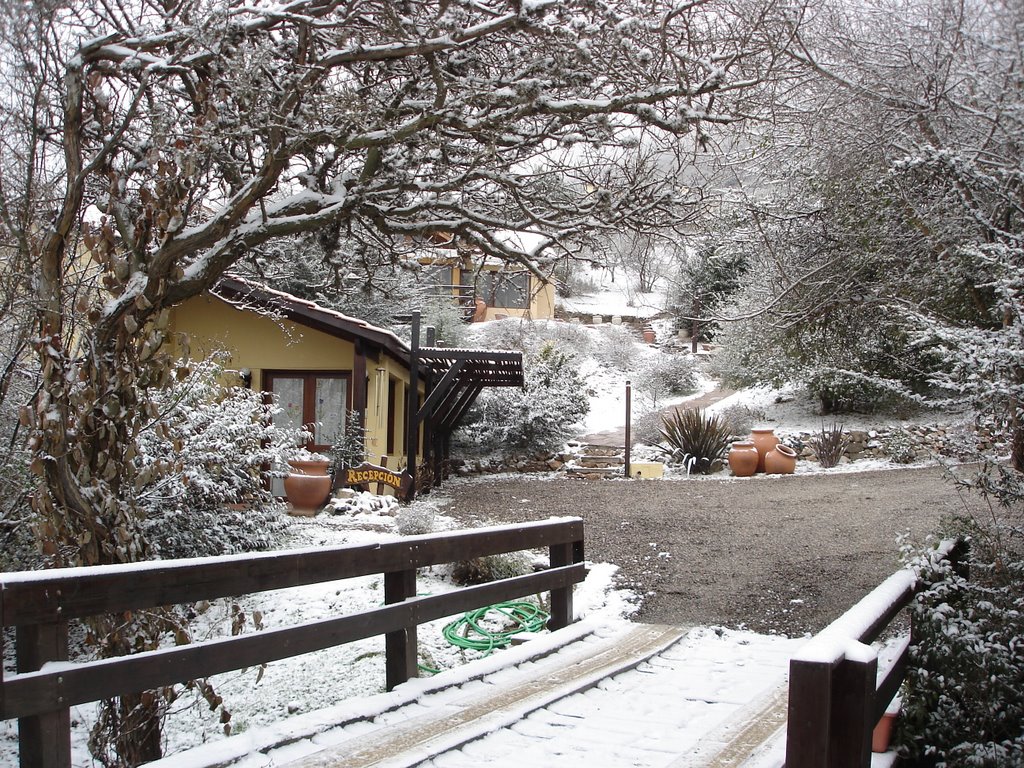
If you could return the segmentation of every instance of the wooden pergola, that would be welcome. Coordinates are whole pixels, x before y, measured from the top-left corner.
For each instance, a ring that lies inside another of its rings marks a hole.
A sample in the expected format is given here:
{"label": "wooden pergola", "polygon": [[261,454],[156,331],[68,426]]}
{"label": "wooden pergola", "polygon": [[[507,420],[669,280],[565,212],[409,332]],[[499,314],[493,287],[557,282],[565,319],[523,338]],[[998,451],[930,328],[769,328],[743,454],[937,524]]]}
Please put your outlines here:
{"label": "wooden pergola", "polygon": [[[408,422],[406,441],[408,456],[408,471],[414,478],[407,496],[410,501],[416,494],[416,476],[420,429],[422,428],[422,465],[431,468],[433,485],[438,486],[447,474],[451,435],[485,387],[523,387],[524,379],[521,353],[516,352],[420,346],[420,313],[414,313],[412,319],[412,339],[409,368],[410,378],[407,412],[414,415]],[[421,402],[418,383],[424,381],[424,391]],[[432,344],[433,340],[428,328],[428,344]]]}

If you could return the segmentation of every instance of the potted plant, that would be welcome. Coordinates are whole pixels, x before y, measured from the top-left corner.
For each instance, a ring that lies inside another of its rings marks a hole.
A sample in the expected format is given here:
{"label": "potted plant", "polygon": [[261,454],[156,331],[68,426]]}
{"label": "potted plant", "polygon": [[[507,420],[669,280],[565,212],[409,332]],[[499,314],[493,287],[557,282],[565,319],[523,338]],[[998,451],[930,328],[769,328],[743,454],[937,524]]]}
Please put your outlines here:
{"label": "potted plant", "polygon": [[300,448],[288,458],[290,470],[284,479],[285,493],[292,507],[292,514],[312,516],[325,503],[332,487],[333,479],[328,472],[331,462],[329,457]]}

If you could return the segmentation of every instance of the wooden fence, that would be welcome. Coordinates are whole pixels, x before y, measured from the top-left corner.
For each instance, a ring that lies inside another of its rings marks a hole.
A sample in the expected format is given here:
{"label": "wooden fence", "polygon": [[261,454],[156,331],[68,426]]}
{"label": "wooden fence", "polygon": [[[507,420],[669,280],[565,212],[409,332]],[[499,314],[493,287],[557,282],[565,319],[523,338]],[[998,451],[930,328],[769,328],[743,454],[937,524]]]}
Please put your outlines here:
{"label": "wooden fence", "polygon": [[[417,674],[417,625],[498,602],[551,591],[549,628],[557,629],[572,623],[572,586],[584,580],[582,519],[571,519],[417,536],[380,544],[97,567],[0,574],[0,617],[3,627],[15,627],[17,673],[0,677],[0,718],[19,718],[19,755],[21,767],[70,768],[70,709],[74,705],[139,692],[307,653],[383,634],[386,652],[386,685],[389,690]],[[96,615],[183,604],[368,575],[384,574],[385,606],[368,611],[239,636],[110,659],[68,663],[68,622]],[[416,597],[416,569],[483,556],[544,547],[549,549],[550,569],[429,597]]]}
{"label": "wooden fence", "polygon": [[[885,669],[879,675],[879,655],[869,644],[878,638],[922,586],[909,568],[892,575],[861,601],[804,646],[790,664],[786,768],[867,768],[871,762],[871,739],[873,729],[895,696],[906,675],[909,649],[913,641],[913,632],[900,640]],[[951,541],[943,543],[938,556],[948,558],[957,569],[966,551],[966,544]]]}

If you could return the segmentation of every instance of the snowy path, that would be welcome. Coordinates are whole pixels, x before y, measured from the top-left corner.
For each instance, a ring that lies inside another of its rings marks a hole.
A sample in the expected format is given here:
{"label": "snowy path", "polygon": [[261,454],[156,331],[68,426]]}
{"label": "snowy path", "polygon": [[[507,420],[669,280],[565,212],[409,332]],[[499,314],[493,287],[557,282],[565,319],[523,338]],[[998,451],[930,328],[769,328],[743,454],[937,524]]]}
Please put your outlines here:
{"label": "snowy path", "polygon": [[[666,416],[677,410],[702,409],[719,402],[735,394],[734,390],[722,387],[661,409],[661,415]],[[616,428],[593,433],[579,437],[578,441],[585,444],[621,448],[625,446],[625,425]]]}
{"label": "snowy path", "polygon": [[[593,766],[663,766],[667,768],[744,766],[762,768],[782,765],[780,730],[785,718],[785,687],[789,658],[805,640],[707,628],[685,629],[621,622],[580,633],[578,625],[565,644],[557,645],[557,633],[453,671],[448,685],[439,677],[409,684],[382,698],[393,697],[409,686],[423,690],[395,706],[380,706],[369,701],[366,717],[344,717],[342,726],[291,739],[278,748],[258,748],[234,764],[246,768],[287,765],[296,768],[352,768],[356,766],[459,768],[484,764],[498,767],[586,765]],[[483,674],[473,671],[474,664],[486,668]]]}

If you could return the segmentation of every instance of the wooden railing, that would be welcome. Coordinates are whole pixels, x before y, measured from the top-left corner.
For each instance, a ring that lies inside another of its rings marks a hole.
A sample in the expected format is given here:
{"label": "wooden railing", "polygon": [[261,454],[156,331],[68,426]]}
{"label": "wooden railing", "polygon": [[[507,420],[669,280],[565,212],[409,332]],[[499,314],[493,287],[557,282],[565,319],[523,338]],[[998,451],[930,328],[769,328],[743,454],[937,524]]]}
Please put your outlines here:
{"label": "wooden railing", "polygon": [[[913,632],[901,639],[879,675],[879,654],[869,644],[879,637],[922,587],[912,570],[904,569],[892,575],[862,600],[805,645],[790,662],[787,739],[785,768],[867,768],[871,763],[871,738],[873,729],[895,696],[906,675],[909,649],[913,641]],[[948,558],[957,569],[967,551],[964,542],[945,541],[936,556]]]}
{"label": "wooden railing", "polygon": [[[558,629],[573,622],[572,586],[584,580],[582,519],[567,519],[412,537],[379,544],[134,564],[0,574],[0,615],[3,627],[16,627],[17,674],[0,677],[0,718],[19,718],[19,755],[21,767],[70,768],[70,706],[157,688],[307,653],[383,634],[386,648],[386,685],[389,690],[417,674],[417,625],[498,602],[551,591],[549,628]],[[101,614],[126,612],[371,575],[384,574],[385,606],[364,612],[304,623],[300,625],[110,659],[68,663],[68,622]],[[429,597],[416,597],[416,568],[541,547],[549,549],[550,569]]]}

